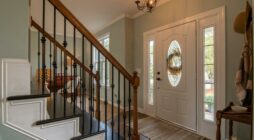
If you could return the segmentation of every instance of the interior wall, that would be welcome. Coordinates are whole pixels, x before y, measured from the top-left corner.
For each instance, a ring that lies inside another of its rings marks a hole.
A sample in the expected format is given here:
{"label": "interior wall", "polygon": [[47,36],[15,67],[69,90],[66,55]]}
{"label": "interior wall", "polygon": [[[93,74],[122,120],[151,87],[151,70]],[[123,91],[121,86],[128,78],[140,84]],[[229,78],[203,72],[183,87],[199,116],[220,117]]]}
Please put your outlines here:
{"label": "interior wall", "polygon": [[125,44],[125,19],[120,19],[120,20],[116,22],[110,26],[102,30],[95,35],[98,37],[99,37],[107,33],[111,34],[110,35],[110,45],[109,50],[114,57],[125,67],[126,63],[125,62],[125,49],[126,51]]}
{"label": "interior wall", "polygon": [[133,20],[127,17],[125,19],[125,31],[126,37],[125,41],[126,45],[125,48],[126,52],[125,53],[126,63],[126,67],[128,71],[128,72],[132,74],[134,70],[134,58],[133,60],[134,55],[133,50],[134,50],[133,45],[134,47],[134,40],[133,36],[134,32],[134,27]]}
{"label": "interior wall", "polygon": [[[28,40],[29,18],[29,0],[1,0],[0,3],[0,15],[1,19],[0,24],[0,59],[5,58],[7,58],[28,59]],[[2,117],[0,120],[0,138],[4,140],[33,140],[23,135],[13,130],[2,125]],[[2,80],[0,83],[0,91],[2,88]],[[0,110],[2,110],[2,104],[0,104]],[[0,111],[0,116],[2,116],[2,111]],[[0,75],[0,79],[2,79],[1,76],[3,75]],[[0,68],[0,73],[2,73],[1,70]]]}
{"label": "interior wall", "polygon": [[[226,7],[226,16],[225,14],[226,20],[226,94],[226,101],[227,105],[231,100],[236,102],[235,93],[234,79],[236,71],[238,67],[240,55],[243,44],[243,35],[238,34],[233,31],[233,24],[234,18],[239,12],[243,11],[245,5],[245,1],[233,0],[171,0],[171,1],[157,8],[150,14],[145,14],[135,19],[134,20],[134,64],[134,68],[137,69],[142,68],[143,64],[143,33],[152,29],[166,25],[194,15],[203,12],[219,7],[224,6]],[[238,135],[239,135],[241,139],[248,140],[250,135],[248,131],[241,131],[244,130],[249,130],[250,126],[245,126],[241,127],[242,125],[237,127],[238,131]],[[141,86],[139,89],[139,106],[143,108],[143,87],[141,82]],[[142,80],[143,79],[141,74],[140,76]]]}
{"label": "interior wall", "polygon": [[[123,17],[123,18],[119,20],[111,25],[105,28],[97,33],[96,36],[99,37],[107,33],[111,34],[110,35],[110,43],[109,52],[119,61],[122,66],[126,68],[128,72],[132,74],[133,70],[133,52],[132,54],[133,41],[132,36],[133,38],[133,22],[130,18]],[[118,72],[114,70],[114,84],[116,88],[114,88],[114,94],[115,100],[118,96],[118,91],[117,89],[118,85],[117,81],[118,76]],[[108,97],[109,101],[111,101],[111,90],[109,86],[108,88],[108,93],[110,93]],[[105,87],[102,86],[101,91],[101,93],[104,93]],[[121,75],[121,85],[119,86],[123,86],[122,80],[123,82],[123,78]],[[101,94],[101,98],[105,99],[104,98],[104,94]],[[119,94],[122,96],[119,98],[123,99],[123,94]],[[111,67],[110,69],[110,79],[111,79]],[[123,87],[120,92],[123,93]],[[113,80],[110,80],[110,85],[112,81]],[[123,102],[120,103],[123,105]]]}

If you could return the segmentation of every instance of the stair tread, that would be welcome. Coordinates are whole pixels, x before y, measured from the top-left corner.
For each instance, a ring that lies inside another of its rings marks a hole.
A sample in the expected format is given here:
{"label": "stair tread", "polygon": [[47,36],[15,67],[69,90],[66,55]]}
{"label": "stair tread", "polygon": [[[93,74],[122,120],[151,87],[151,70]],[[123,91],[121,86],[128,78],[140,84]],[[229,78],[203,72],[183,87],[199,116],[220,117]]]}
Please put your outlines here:
{"label": "stair tread", "polygon": [[74,118],[79,117],[83,116],[81,115],[83,114],[74,114],[76,115],[67,116],[59,118],[48,119],[46,120],[38,121],[37,120],[36,125],[41,125],[51,123],[65,120]]}
{"label": "stair tread", "polygon": [[23,95],[13,96],[7,97],[7,99],[8,101],[19,100],[33,99],[40,98],[45,98],[50,97],[50,94],[38,94],[34,95]]}

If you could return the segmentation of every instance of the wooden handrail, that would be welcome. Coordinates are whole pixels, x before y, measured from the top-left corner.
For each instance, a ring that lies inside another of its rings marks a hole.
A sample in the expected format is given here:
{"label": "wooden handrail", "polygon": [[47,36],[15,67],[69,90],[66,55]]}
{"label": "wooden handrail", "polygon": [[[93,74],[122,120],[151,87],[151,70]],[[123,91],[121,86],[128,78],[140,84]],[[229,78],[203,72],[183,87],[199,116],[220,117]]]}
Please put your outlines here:
{"label": "wooden handrail", "polygon": [[67,19],[75,28],[79,30],[79,32],[85,36],[100,52],[102,54],[111,62],[113,66],[117,68],[127,79],[133,83],[133,78],[121,64],[105,49],[91,32],[75,17],[59,0],[48,0],[63,16],[67,18]]}
{"label": "wooden handrail", "polygon": [[95,74],[81,62],[73,55],[63,46],[48,33],[40,27],[40,25],[36,23],[32,18],[31,21],[31,26],[32,26],[37,29],[37,30],[43,34],[44,31],[44,36],[47,38],[53,43],[62,51],[76,63],[82,68],[89,74],[96,79],[98,79],[98,76]]}

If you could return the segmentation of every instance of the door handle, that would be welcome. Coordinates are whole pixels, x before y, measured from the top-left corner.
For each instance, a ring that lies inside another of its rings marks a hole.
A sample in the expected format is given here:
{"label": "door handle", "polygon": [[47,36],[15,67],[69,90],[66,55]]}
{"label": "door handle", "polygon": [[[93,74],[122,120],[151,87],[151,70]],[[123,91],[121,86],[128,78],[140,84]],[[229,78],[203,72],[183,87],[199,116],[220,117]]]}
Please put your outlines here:
{"label": "door handle", "polygon": [[156,78],[157,81],[161,81],[161,78],[157,77],[159,78]]}

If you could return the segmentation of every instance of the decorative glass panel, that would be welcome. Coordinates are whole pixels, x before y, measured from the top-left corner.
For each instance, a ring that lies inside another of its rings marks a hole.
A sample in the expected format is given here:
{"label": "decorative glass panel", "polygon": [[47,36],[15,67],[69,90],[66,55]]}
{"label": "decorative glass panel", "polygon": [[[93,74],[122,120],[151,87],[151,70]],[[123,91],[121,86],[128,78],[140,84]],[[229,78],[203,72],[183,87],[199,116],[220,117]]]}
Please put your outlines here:
{"label": "decorative glass panel", "polygon": [[204,106],[205,104],[204,108],[205,110],[204,109],[205,113],[205,119],[209,121],[214,121],[214,84],[205,84],[205,91]]}
{"label": "decorative glass panel", "polygon": [[208,64],[214,64],[214,58],[213,60],[214,56],[214,46],[206,46],[205,50],[204,51],[205,54],[204,55],[205,62],[203,63]]}
{"label": "decorative glass panel", "polygon": [[150,41],[149,42],[148,47],[149,51],[148,58],[149,59],[148,62],[148,104],[150,105],[154,105],[154,41],[152,40]]}
{"label": "decorative glass panel", "polygon": [[173,41],[172,41],[170,45],[168,50],[167,63],[167,68],[169,83],[174,87],[178,86],[180,82],[182,74],[182,54],[179,42],[175,40]]}
{"label": "decorative glass panel", "polygon": [[204,35],[204,44],[205,46],[214,45],[214,27],[211,27],[204,29],[205,34]]}
{"label": "decorative glass panel", "polygon": [[204,68],[205,72],[204,70],[204,84],[213,84],[214,82],[214,65],[212,64],[208,65],[205,65]]}
{"label": "decorative glass panel", "polygon": [[203,57],[204,55],[203,66],[204,64],[203,70],[204,84],[203,82],[204,92],[204,119],[208,121],[214,122],[215,116],[214,105],[215,107],[215,99],[214,94],[215,96],[214,85],[214,79],[215,75],[214,64],[214,27],[208,27],[210,28],[205,28],[203,31]]}

